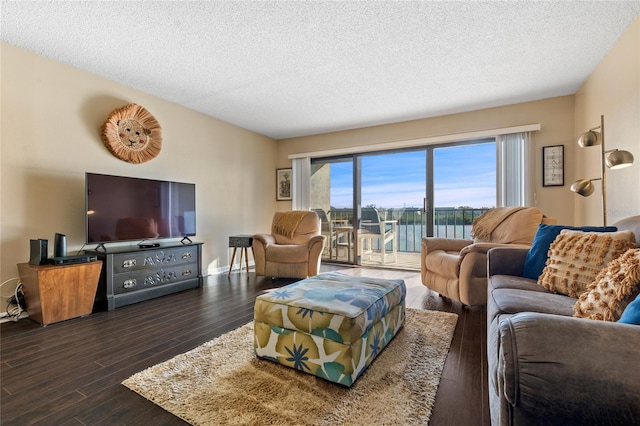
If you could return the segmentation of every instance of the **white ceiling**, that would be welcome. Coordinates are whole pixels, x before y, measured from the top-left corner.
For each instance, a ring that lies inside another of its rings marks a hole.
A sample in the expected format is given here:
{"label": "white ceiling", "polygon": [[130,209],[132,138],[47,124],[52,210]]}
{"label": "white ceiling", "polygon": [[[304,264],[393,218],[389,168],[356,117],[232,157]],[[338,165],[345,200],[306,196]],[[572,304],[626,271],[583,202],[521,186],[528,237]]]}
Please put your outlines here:
{"label": "white ceiling", "polygon": [[640,11],[640,1],[520,1],[516,2],[412,1],[259,1],[230,2],[144,1],[126,2],[114,1],[1,1],[0,37],[3,41],[276,139],[294,137],[442,115],[575,93]]}

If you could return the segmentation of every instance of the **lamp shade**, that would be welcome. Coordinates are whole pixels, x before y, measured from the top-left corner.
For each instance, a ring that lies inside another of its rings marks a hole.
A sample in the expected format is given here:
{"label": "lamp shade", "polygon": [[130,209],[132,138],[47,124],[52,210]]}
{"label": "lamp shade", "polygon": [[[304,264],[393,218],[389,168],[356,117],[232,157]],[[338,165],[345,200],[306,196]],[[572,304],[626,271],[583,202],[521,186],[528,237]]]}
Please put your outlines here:
{"label": "lamp shade", "polygon": [[634,161],[634,157],[629,151],[621,150],[616,149],[608,154],[605,159],[606,166],[612,169],[618,169],[627,167],[632,165]]}
{"label": "lamp shade", "polygon": [[590,130],[580,136],[578,140],[579,147],[588,147],[600,144],[602,140],[601,133],[593,130]]}
{"label": "lamp shade", "polygon": [[591,195],[594,191],[594,186],[591,180],[581,179],[576,181],[571,185],[570,190],[582,196],[586,197]]}

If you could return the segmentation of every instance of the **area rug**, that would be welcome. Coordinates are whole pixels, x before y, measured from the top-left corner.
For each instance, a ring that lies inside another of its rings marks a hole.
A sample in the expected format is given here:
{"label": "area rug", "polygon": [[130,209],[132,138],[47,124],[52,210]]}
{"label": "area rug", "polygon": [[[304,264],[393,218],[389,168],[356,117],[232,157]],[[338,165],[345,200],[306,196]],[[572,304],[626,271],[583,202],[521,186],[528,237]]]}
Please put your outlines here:
{"label": "area rug", "polygon": [[169,412],[194,425],[215,425],[226,424],[249,425],[320,425],[427,424],[429,419],[457,320],[457,315],[452,313],[407,309],[405,326],[375,360],[350,389],[269,361],[258,359],[253,353],[253,326],[252,322],[165,362],[146,369],[125,380],[122,384]]}

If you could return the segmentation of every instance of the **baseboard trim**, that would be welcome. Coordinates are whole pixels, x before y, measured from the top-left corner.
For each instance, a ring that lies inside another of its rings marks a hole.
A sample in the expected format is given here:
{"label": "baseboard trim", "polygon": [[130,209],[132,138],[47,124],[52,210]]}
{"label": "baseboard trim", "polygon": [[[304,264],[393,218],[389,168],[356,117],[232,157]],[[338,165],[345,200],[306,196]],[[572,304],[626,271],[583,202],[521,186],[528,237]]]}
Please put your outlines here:
{"label": "baseboard trim", "polygon": [[[207,270],[207,275],[211,275],[228,274],[230,266],[224,266],[222,267],[209,267]],[[241,266],[241,270],[239,264],[235,263],[232,265],[232,269],[246,271],[246,267],[244,263]],[[255,262],[250,260],[249,265],[249,271],[250,271],[255,269]]]}

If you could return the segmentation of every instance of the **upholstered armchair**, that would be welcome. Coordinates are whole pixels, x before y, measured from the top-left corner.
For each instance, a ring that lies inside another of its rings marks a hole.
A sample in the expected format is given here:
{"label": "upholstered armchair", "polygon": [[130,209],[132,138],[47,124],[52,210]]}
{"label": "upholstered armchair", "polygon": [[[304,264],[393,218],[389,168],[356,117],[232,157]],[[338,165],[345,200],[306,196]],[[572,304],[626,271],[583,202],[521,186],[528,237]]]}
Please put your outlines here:
{"label": "upholstered armchair", "polygon": [[422,239],[421,252],[421,274],[422,282],[425,286],[441,295],[470,306],[487,304],[487,251],[492,248],[502,246],[519,247],[530,247],[540,223],[553,224],[556,220],[545,217],[539,209],[532,207],[518,207],[516,208],[498,208],[490,210],[475,220],[472,226],[473,240],[437,238],[430,237]]}
{"label": "upholstered armchair", "polygon": [[253,235],[253,250],[256,274],[262,276],[296,278],[304,278],[317,275],[319,271],[326,236],[321,235],[320,219],[314,211],[290,211],[288,212],[276,212],[274,215],[270,234],[262,233]]}

